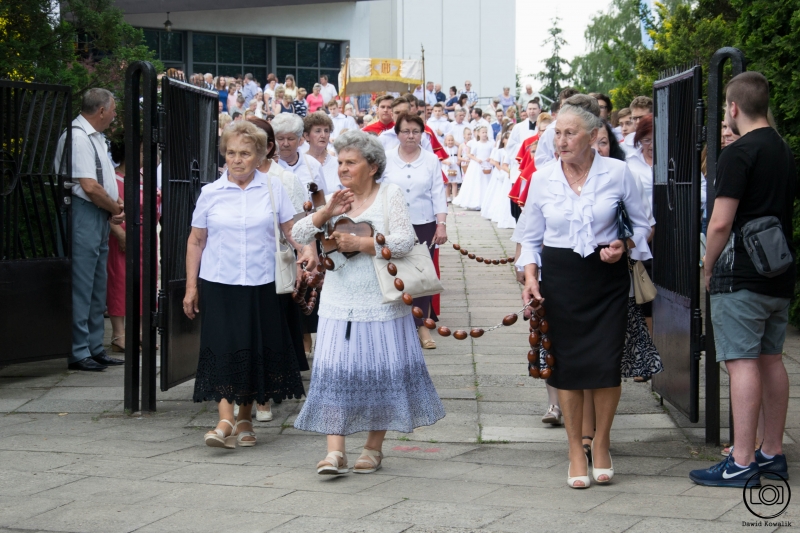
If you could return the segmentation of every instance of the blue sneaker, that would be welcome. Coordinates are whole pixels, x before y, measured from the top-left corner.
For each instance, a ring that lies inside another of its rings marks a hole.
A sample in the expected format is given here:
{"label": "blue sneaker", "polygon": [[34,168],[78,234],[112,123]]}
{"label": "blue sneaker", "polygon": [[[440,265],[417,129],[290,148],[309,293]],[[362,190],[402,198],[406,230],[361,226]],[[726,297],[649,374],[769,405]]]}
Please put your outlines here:
{"label": "blue sneaker", "polygon": [[788,481],[789,478],[787,462],[784,454],[777,454],[771,459],[767,459],[759,448],[755,453],[755,460],[758,465],[759,471],[769,479],[777,480],[781,479],[777,476],[769,474],[773,473],[780,474],[783,478],[783,479]]}
{"label": "blue sneaker", "polygon": [[690,472],[690,479],[699,485],[721,487],[731,487],[760,486],[760,481],[753,480],[748,486],[748,479],[759,471],[759,466],[757,462],[753,462],[747,468],[741,468],[736,465],[732,454],[719,463],[707,469],[694,470]]}

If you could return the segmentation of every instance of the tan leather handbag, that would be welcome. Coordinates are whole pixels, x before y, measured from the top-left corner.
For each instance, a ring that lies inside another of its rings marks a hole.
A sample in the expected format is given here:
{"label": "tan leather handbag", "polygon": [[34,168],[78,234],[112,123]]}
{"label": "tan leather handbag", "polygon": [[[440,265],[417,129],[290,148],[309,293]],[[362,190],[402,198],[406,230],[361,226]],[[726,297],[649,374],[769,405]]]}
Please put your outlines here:
{"label": "tan leather handbag", "polygon": [[639,305],[653,301],[657,294],[657,290],[655,286],[647,273],[646,269],[641,261],[635,261],[631,267],[631,271],[633,279],[634,290],[636,302]]}

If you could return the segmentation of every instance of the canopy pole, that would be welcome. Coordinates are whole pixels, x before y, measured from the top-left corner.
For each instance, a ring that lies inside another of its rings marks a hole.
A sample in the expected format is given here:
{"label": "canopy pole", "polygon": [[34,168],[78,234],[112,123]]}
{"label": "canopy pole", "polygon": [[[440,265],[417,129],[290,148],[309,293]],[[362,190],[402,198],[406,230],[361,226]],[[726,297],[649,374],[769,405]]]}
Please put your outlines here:
{"label": "canopy pole", "polygon": [[421,42],[421,47],[422,69],[422,74],[423,102],[425,99],[425,86],[426,82],[425,71],[425,61],[424,50],[424,46]]}

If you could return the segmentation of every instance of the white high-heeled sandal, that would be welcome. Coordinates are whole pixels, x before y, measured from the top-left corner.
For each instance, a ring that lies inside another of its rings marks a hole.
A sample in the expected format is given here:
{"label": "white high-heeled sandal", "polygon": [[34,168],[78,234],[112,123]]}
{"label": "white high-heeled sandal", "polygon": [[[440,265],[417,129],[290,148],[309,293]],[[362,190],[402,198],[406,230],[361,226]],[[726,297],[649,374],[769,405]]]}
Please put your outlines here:
{"label": "white high-heeled sandal", "polygon": [[[591,448],[593,460],[592,476],[597,484],[606,484],[610,482],[614,475],[613,461],[609,450],[609,458],[611,463],[611,467],[607,469],[601,468],[596,467],[595,455],[593,449],[594,442],[593,440]],[[602,475],[608,476],[608,479],[604,480],[597,479]]]}
{"label": "white high-heeled sandal", "polygon": [[[588,462],[588,458],[584,455],[586,459],[587,475],[570,477],[570,473],[571,463],[568,467],[568,477],[567,484],[572,488],[578,489],[582,489],[589,488],[591,484],[590,478],[588,474],[588,470],[589,466]],[[576,485],[577,482],[582,482],[584,486]]]}
{"label": "white high-heeled sandal", "polygon": [[235,429],[235,425],[226,419],[221,419],[220,422],[226,422],[231,428],[231,434],[226,436],[224,431],[222,429],[216,428],[210,431],[204,435],[204,441],[207,446],[212,447],[234,449],[236,445],[236,436],[232,435]]}

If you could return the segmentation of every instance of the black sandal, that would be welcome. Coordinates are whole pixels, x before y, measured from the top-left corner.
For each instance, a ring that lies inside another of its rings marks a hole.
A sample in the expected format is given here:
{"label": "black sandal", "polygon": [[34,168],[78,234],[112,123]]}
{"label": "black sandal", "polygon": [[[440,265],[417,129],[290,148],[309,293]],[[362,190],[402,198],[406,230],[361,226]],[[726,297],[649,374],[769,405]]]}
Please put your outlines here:
{"label": "black sandal", "polygon": [[[584,451],[586,455],[588,463],[592,464],[592,456],[591,445],[587,444],[583,444]],[[593,437],[589,436],[583,436],[582,439],[587,440],[593,441]]]}

